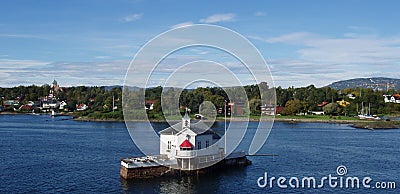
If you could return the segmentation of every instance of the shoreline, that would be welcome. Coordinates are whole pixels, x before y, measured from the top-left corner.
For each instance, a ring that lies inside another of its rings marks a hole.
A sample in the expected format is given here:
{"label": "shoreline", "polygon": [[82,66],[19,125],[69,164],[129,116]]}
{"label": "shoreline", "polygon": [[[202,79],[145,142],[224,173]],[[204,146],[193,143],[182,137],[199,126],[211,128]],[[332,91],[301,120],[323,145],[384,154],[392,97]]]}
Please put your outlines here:
{"label": "shoreline", "polygon": [[[351,119],[353,120],[339,119],[338,120],[332,119],[326,120],[322,119],[306,118],[274,118],[271,122],[288,123],[294,124],[299,123],[315,123],[338,124],[347,124],[354,128],[373,130],[400,129],[400,122],[386,121],[378,120],[380,121],[370,120],[359,120]],[[125,122],[124,120],[112,119],[102,119],[80,118],[73,118],[73,120],[85,122]],[[164,120],[157,120],[153,119],[147,121],[151,122],[167,122]],[[248,122],[255,122],[259,121],[259,119],[249,118]],[[131,120],[127,122],[147,122],[144,120]],[[247,119],[231,121],[228,119],[229,122],[239,122]],[[222,119],[217,119],[215,120],[220,122],[225,120]],[[172,120],[178,122],[180,120]]]}
{"label": "shoreline", "polygon": [[[300,123],[316,123],[339,124],[348,124],[352,127],[356,128],[374,130],[374,129],[378,130],[387,129],[396,129],[400,128],[400,121],[396,122],[397,121],[370,120],[345,119],[332,119],[310,118],[298,118],[294,117],[290,118],[268,117],[266,118],[271,120],[268,121],[283,123],[289,123],[293,124]],[[71,120],[82,122],[119,122],[117,123],[125,122],[125,120],[117,119],[102,119],[92,118],[78,117],[71,113],[67,113],[65,114],[61,114],[56,116],[71,116]],[[31,113],[7,112],[0,112],[0,115],[34,115]],[[247,118],[237,118],[233,121],[227,117],[227,122],[235,122],[246,121]],[[163,119],[149,119],[149,122],[167,122]],[[259,118],[248,118],[249,122],[255,122],[259,121]],[[127,122],[147,122],[146,120],[130,120]],[[224,121],[224,119],[218,118],[214,121],[220,121],[218,122]],[[178,122],[181,120],[172,120]],[[41,115],[49,115],[47,114],[38,114]]]}
{"label": "shoreline", "polygon": [[[274,117],[273,122],[296,123],[323,123],[342,124],[346,124],[367,123],[373,123],[378,122],[380,121],[359,120],[333,120],[335,119],[327,120],[320,119],[290,118],[275,118]],[[115,119],[101,119],[89,118],[75,117],[77,118],[73,118],[73,120],[91,122],[89,121],[96,122],[125,122],[125,120]],[[147,121],[154,122],[166,122],[165,120],[161,119],[150,119]],[[146,122],[146,120],[130,120],[127,122]],[[241,119],[233,121],[229,119],[227,119],[227,121],[232,122],[239,122],[247,120],[245,119],[241,120]],[[260,120],[259,119],[249,118],[248,121],[252,122],[256,122]],[[218,122],[225,121],[222,119],[217,119],[214,121],[220,121]],[[174,121],[178,122],[181,120],[171,120]]]}
{"label": "shoreline", "polygon": [[274,121],[278,122],[297,123],[297,122],[304,123],[322,123],[341,124],[348,124],[365,123],[378,122],[378,121],[360,120],[348,120],[342,119],[344,120],[338,119],[339,120],[332,119],[328,120],[320,119],[316,119],[298,118],[275,118]]}

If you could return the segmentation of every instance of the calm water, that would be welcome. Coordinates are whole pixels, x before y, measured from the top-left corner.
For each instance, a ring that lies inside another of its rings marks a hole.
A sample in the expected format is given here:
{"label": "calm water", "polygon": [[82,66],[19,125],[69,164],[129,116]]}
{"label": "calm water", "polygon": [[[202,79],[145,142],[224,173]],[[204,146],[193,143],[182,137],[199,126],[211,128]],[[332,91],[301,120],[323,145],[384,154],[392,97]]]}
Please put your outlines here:
{"label": "calm water", "polygon": [[[246,193],[273,192],[277,193],[288,192],[302,193],[306,192],[319,193],[323,192],[366,193],[388,192],[399,193],[399,189],[382,190],[372,189],[365,190],[357,189],[337,189],[328,188],[327,183],[323,189],[278,189],[275,182],[274,188],[258,188],[257,183],[258,177],[263,176],[265,171],[270,176],[298,177],[313,176],[318,179],[329,174],[336,176],[336,168],[340,165],[346,166],[348,170],[348,176],[371,177],[375,181],[396,181],[396,187],[400,189],[400,130],[371,131],[351,128],[346,125],[302,123],[296,124],[276,123],[265,145],[260,152],[280,155],[275,157],[251,157],[253,164],[247,167],[203,176],[168,179],[164,178],[142,181],[125,181],[119,177],[119,158],[141,154],[131,140],[124,123],[94,122],[79,122],[71,120],[67,120],[63,117],[51,118],[47,116],[23,115],[0,115],[0,193],[21,192],[73,192],[154,193]],[[154,128],[161,129],[167,126],[163,123],[155,123]],[[250,132],[254,131],[257,123],[253,122],[249,126]],[[223,123],[217,123],[216,130],[223,130]],[[244,139],[249,142],[249,137]]]}

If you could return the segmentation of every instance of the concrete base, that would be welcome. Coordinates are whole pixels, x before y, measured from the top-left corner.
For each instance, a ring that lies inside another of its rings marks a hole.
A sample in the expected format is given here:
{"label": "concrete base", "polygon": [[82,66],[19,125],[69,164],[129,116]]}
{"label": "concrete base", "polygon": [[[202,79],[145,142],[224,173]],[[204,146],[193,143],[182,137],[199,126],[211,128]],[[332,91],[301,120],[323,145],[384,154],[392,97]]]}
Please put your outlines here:
{"label": "concrete base", "polygon": [[225,159],[221,161],[214,165],[205,168],[194,170],[180,170],[164,166],[155,166],[135,168],[127,168],[121,164],[120,176],[125,179],[142,179],[160,177],[172,177],[187,176],[200,174],[204,174],[221,170],[223,170],[229,167],[236,166],[243,166],[250,165],[251,161],[244,157],[233,158]]}

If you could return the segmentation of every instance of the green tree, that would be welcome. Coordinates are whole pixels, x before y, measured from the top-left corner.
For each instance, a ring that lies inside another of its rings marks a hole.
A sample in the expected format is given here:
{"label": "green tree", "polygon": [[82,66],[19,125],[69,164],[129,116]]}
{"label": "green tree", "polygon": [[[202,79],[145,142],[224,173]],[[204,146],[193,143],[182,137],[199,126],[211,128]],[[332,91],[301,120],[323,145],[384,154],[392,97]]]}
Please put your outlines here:
{"label": "green tree", "polygon": [[261,113],[260,107],[261,105],[261,100],[256,98],[252,98],[254,99],[250,99],[249,102],[250,114],[255,115],[260,115]]}
{"label": "green tree", "polygon": [[339,107],[338,103],[334,102],[335,103],[330,103],[328,104],[324,107],[323,108],[324,113],[328,115],[338,114],[339,113],[338,111]]}
{"label": "green tree", "polygon": [[293,99],[295,100],[290,100],[286,103],[284,111],[281,113],[284,115],[295,115],[295,114],[300,112],[303,106],[301,101],[297,99]]}

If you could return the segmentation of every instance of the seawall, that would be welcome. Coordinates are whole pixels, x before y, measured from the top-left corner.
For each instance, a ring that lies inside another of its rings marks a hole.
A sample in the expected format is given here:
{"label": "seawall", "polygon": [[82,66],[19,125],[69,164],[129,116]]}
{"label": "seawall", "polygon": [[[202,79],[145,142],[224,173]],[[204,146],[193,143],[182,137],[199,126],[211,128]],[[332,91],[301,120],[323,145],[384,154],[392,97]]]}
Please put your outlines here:
{"label": "seawall", "polygon": [[240,167],[246,166],[251,164],[251,160],[248,160],[246,156],[241,157],[224,159],[217,163],[209,167],[195,170],[181,170],[168,167],[160,165],[156,166],[152,166],[135,168],[128,168],[121,164],[120,176],[125,179],[144,179],[160,177],[174,177],[187,176],[210,173],[223,170],[233,166]]}

